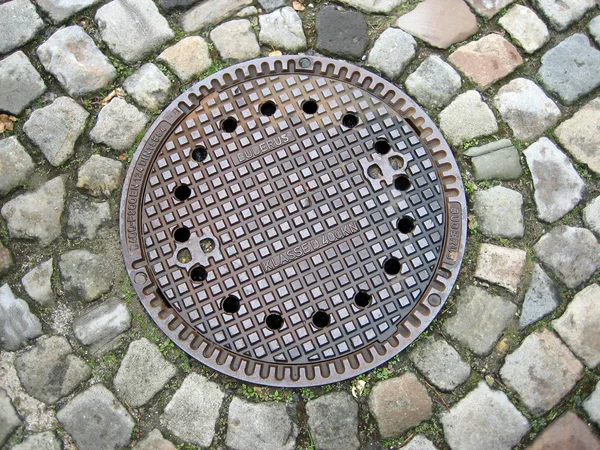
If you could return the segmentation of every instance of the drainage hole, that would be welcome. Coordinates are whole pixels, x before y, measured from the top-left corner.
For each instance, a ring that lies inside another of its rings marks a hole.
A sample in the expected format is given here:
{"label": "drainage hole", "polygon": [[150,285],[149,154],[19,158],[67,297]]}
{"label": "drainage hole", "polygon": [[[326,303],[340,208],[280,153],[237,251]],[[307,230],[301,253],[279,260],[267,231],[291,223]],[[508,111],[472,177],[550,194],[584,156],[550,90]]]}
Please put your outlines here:
{"label": "drainage hole", "polygon": [[201,266],[196,266],[190,270],[190,278],[195,282],[201,282],[207,279],[207,271],[205,267]]}
{"label": "drainage hole", "polygon": [[189,186],[185,185],[180,185],[175,188],[174,192],[174,196],[177,200],[182,201],[186,200],[191,196],[192,192]]}
{"label": "drainage hole", "polygon": [[394,181],[394,185],[396,189],[402,191],[406,191],[410,189],[411,185],[411,183],[408,177],[404,175],[399,175]]}
{"label": "drainage hole", "polygon": [[388,160],[391,166],[394,170],[401,170],[404,164],[404,160],[399,156],[395,155],[390,157],[389,156]]}
{"label": "drainage hole", "polygon": [[315,114],[318,110],[318,103],[314,100],[310,99],[303,102],[302,107],[303,111],[307,114]]}
{"label": "drainage hole", "polygon": [[358,117],[354,114],[352,113],[348,113],[343,116],[342,121],[342,125],[347,128],[353,128],[357,126],[359,121]]}
{"label": "drainage hole", "polygon": [[200,145],[195,148],[192,153],[192,159],[197,162],[201,162],[205,160],[207,156],[208,153],[206,148],[205,147]]}
{"label": "drainage hole", "polygon": [[262,115],[267,116],[271,116],[275,114],[277,110],[277,108],[276,104],[272,101],[268,101],[260,105],[260,111]]}
{"label": "drainage hole", "polygon": [[185,264],[189,263],[191,261],[192,257],[191,253],[188,248],[184,248],[177,253],[177,259],[180,263]]}
{"label": "drainage hole", "polygon": [[365,291],[359,291],[355,294],[354,299],[354,301],[356,305],[357,306],[363,308],[368,306],[371,302],[372,296],[368,293]]}
{"label": "drainage hole", "polygon": [[226,132],[229,133],[233,133],[236,129],[238,125],[238,123],[236,119],[232,117],[229,117],[224,120],[223,120],[221,124],[221,128]]}
{"label": "drainage hole", "polygon": [[189,229],[184,227],[183,227],[175,229],[174,234],[173,233],[174,239],[178,242],[186,242],[190,237],[191,233]]}
{"label": "drainage hole", "polygon": [[281,315],[274,313],[270,314],[266,317],[266,324],[268,328],[272,330],[276,330],[280,329],[283,325],[284,321]]}
{"label": "drainage hole", "polygon": [[372,164],[374,165],[369,166],[367,170],[367,173],[370,178],[375,179],[381,178],[383,175],[383,173],[381,169],[377,164]]}
{"label": "drainage hole", "polygon": [[391,257],[384,261],[383,266],[385,272],[390,275],[396,275],[400,272],[401,268],[401,266],[400,262],[397,258],[393,257]]}
{"label": "drainage hole", "polygon": [[201,240],[200,241],[199,243],[201,248],[204,253],[208,253],[212,252],[215,248],[215,241],[210,238],[206,238]]}
{"label": "drainage hole", "polygon": [[233,314],[238,312],[240,308],[240,299],[235,296],[231,295],[227,297],[224,300],[222,304],[222,308],[226,313]]}
{"label": "drainage hole", "polygon": [[407,234],[412,232],[415,228],[414,220],[410,217],[408,216],[404,216],[398,220],[397,225],[398,230],[402,233]]}
{"label": "drainage hole", "polygon": [[323,328],[329,325],[330,321],[330,316],[327,312],[323,311],[317,311],[312,317],[312,321],[315,326],[319,328]]}
{"label": "drainage hole", "polygon": [[386,140],[377,140],[374,145],[374,148],[377,153],[382,154],[386,154],[391,150],[391,146],[389,142]]}

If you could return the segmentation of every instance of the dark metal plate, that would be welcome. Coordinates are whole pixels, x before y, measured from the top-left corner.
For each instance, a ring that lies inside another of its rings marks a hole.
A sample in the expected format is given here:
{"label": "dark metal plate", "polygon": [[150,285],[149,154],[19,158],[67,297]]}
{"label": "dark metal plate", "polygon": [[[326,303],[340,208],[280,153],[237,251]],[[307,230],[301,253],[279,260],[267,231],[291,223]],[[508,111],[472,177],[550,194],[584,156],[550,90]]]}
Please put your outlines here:
{"label": "dark metal plate", "polygon": [[252,382],[276,386],[311,386],[343,380],[367,371],[393,357],[413,341],[440,311],[457,277],[466,241],[466,206],[462,181],[451,151],[430,118],[397,87],[370,72],[346,63],[325,58],[292,56],[260,59],[230,67],[200,82],[178,97],[156,120],[141,143],[129,169],[122,196],[120,226],[124,256],[132,282],[146,310],[165,333],[193,358],[223,373]]}

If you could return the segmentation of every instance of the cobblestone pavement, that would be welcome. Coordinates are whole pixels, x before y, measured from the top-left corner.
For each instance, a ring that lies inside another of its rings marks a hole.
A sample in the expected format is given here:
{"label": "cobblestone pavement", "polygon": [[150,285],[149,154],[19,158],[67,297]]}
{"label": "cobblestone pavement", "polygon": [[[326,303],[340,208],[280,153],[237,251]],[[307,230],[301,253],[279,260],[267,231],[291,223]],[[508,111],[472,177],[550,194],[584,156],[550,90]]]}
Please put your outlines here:
{"label": "cobblestone pavement", "polygon": [[[0,447],[19,449],[194,449],[448,449],[600,449],[600,182],[600,12],[594,0],[354,0],[325,1],[255,0],[78,0],[1,0],[0,6]],[[454,151],[462,172],[469,203],[469,238],[461,276],[441,316],[410,348],[380,368],[349,381],[312,389],[273,389],[245,384],[214,372],[187,358],[150,320],[136,299],[123,265],[117,229],[120,191],[125,171],[142,134],[165,105],[194,82],[233,63],[261,56],[305,52],[322,54],[362,64],[404,88],[438,124]]]}

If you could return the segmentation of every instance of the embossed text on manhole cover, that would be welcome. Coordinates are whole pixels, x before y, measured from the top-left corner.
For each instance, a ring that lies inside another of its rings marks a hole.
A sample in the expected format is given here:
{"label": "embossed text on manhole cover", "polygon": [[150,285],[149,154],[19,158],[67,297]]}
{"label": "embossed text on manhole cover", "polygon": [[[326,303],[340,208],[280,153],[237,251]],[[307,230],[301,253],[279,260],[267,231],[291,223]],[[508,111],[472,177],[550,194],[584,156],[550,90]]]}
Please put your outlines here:
{"label": "embossed text on manhole cover", "polygon": [[152,125],[135,154],[126,179],[121,204],[120,228],[124,255],[130,277],[144,307],[158,325],[177,345],[201,362],[221,372],[246,381],[275,386],[311,386],[347,379],[373,368],[399,353],[425,329],[442,307],[458,275],[466,238],[466,203],[459,171],[450,149],[430,118],[396,86],[367,71],[346,63],[318,57],[292,56],[260,59],[233,66],[199,82],[174,101]]}

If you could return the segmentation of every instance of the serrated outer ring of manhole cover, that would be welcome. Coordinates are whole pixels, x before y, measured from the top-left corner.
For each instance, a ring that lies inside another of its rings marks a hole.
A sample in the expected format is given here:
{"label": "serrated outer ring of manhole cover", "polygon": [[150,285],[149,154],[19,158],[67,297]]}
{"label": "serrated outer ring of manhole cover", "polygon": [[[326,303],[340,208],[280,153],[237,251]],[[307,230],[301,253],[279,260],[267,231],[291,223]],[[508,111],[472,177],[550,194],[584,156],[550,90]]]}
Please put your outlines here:
{"label": "serrated outer ring of manhole cover", "polygon": [[189,355],[212,368],[236,378],[260,384],[286,387],[314,386],[350,378],[382,364],[405,348],[427,327],[442,308],[458,275],[466,240],[466,204],[459,170],[449,147],[429,117],[398,88],[378,76],[350,64],[319,57],[288,56],[255,60],[230,67],[202,80],[181,95],[156,119],[137,149],[127,175],[121,201],[120,228],[123,252],[129,275],[145,309],[162,330]]}

